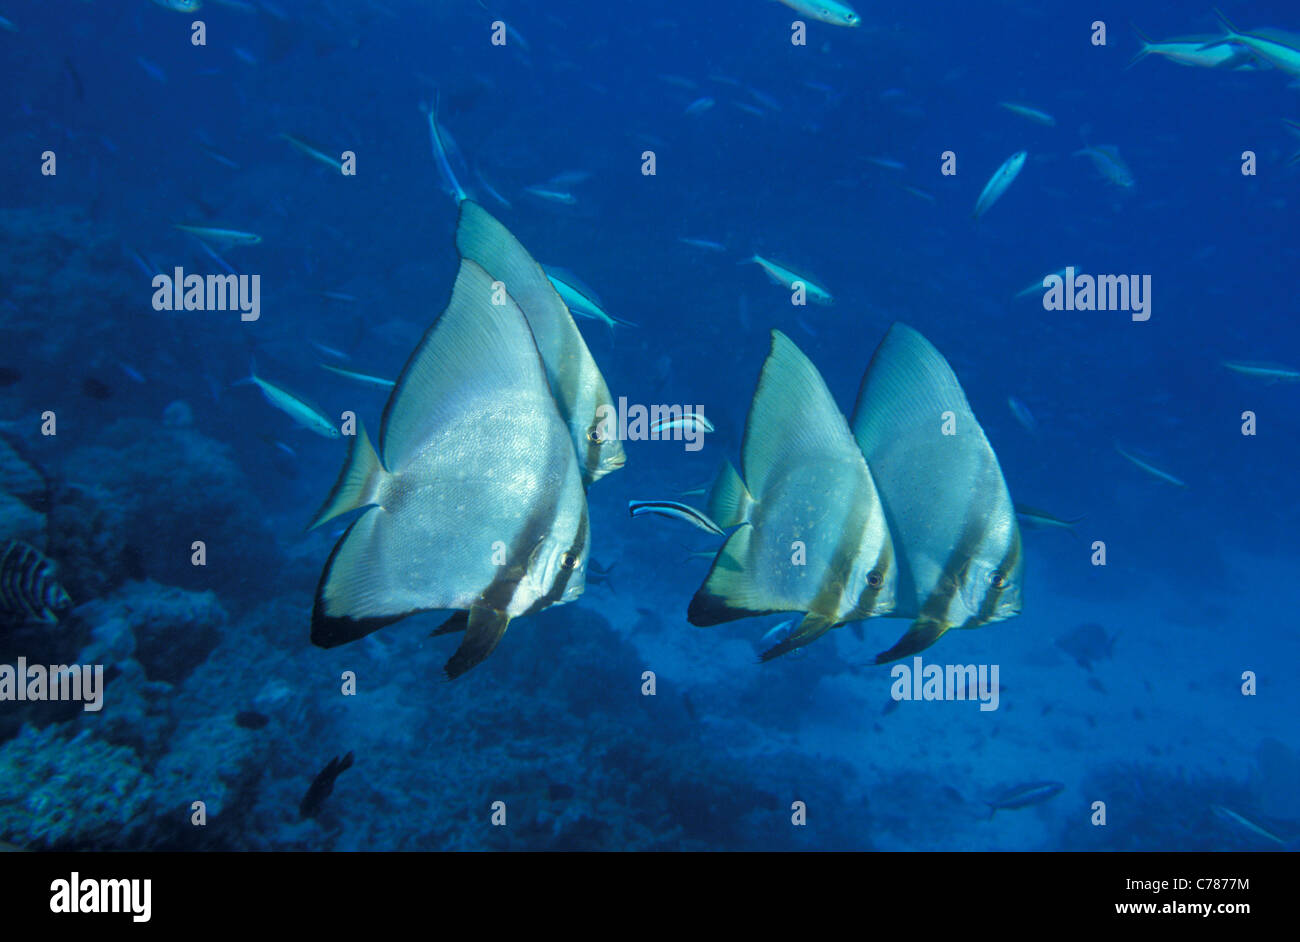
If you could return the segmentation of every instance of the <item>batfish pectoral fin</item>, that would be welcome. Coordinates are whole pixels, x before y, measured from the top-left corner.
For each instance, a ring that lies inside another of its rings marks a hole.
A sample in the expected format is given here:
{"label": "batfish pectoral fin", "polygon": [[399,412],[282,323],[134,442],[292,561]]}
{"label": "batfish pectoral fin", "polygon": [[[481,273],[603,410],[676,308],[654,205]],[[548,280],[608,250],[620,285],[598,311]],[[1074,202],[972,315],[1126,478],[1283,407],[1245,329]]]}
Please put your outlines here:
{"label": "batfish pectoral fin", "polygon": [[440,626],[432,632],[430,636],[435,636],[466,631],[468,627],[469,612],[465,611],[458,611],[452,615]]}
{"label": "batfish pectoral fin", "polygon": [[951,626],[931,619],[917,619],[891,649],[876,655],[875,664],[884,664],[919,652],[933,645]]}
{"label": "batfish pectoral fin", "polygon": [[832,617],[813,613],[807,613],[795,631],[783,641],[763,653],[760,657],[760,662],[766,662],[811,643],[831,628],[835,623]]}
{"label": "batfish pectoral fin", "polygon": [[457,651],[444,667],[448,679],[454,679],[480,663],[490,655],[503,636],[511,619],[504,611],[477,604],[468,612],[466,635]]}

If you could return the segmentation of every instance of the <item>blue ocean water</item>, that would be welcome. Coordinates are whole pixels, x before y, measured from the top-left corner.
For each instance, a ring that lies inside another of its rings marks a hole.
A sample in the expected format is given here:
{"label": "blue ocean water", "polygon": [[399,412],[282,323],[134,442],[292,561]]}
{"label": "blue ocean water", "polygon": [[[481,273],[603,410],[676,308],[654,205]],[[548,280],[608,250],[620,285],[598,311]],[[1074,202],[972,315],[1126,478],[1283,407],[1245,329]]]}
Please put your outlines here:
{"label": "blue ocean water", "polygon": [[[1127,68],[1140,40],[1219,32],[1211,9],[1192,3],[859,4],[855,29],[806,20],[806,46],[791,43],[792,8],[765,0],[629,3],[207,1],[193,14],[152,2],[37,4],[4,4],[0,208],[4,534],[44,551],[76,605],[58,624],[0,628],[0,664],[106,664],[103,710],[0,699],[0,841],[35,848],[336,849],[1276,849],[1300,838],[1296,608],[1298,387],[1226,369],[1224,361],[1300,365],[1294,290],[1297,76],[1284,70],[1184,67],[1153,54]],[[612,573],[575,602],[517,621],[485,663],[451,683],[441,678],[455,641],[428,637],[441,618],[422,614],[330,651],[310,645],[312,597],[342,523],[306,531],[345,460],[345,442],[310,433],[243,381],[251,370],[335,416],[350,410],[375,432],[389,393],[321,370],[320,362],[393,380],[446,304],[456,272],[456,203],[442,186],[425,112],[435,101],[465,187],[543,263],[573,270],[628,327],[578,321],[615,398],[702,407],[717,429],[695,453],[676,442],[627,442],[628,464],[589,491],[593,558]],[[878,618],[760,666],[761,638],[780,616],[695,628],[685,614],[719,541],[676,520],[628,517],[628,499],[681,497],[738,456],[753,387],[776,327],[814,362],[847,415],[872,352],[895,320],[919,329],[948,359],[997,454],[1013,499],[1080,522],[1075,529],[1024,530],[1024,609],[1017,618],[947,635],[923,654],[928,663],[999,665],[999,705],[891,698],[891,668],[870,663],[907,625]],[[1048,310],[1026,286],[1070,264],[1082,273],[1150,275],[1150,312]],[[260,276],[260,313],[155,310],[153,277],[175,270]],[[748,258],[774,258],[830,291],[834,304],[798,306]],[[1300,28],[1293,4],[1247,2],[1223,10],[1239,27]],[[970,213],[990,174],[1019,150],[1029,154],[1019,177],[978,221]],[[299,808],[317,772],[347,752],[355,759],[311,816]],[[1108,181],[1080,149],[1112,145],[1131,171],[1131,187]],[[205,245],[176,224],[255,232],[257,245]],[[989,814],[1000,798],[1036,781],[1062,785],[1043,800]],[[294,148],[283,134],[356,162],[348,176]],[[1055,118],[1048,127],[998,105],[1027,104]],[[1123,458],[1115,444],[1185,484],[1179,487]],[[564,203],[528,194],[539,185],[570,194]],[[1033,427],[1012,415],[1010,396],[1033,413]]]}

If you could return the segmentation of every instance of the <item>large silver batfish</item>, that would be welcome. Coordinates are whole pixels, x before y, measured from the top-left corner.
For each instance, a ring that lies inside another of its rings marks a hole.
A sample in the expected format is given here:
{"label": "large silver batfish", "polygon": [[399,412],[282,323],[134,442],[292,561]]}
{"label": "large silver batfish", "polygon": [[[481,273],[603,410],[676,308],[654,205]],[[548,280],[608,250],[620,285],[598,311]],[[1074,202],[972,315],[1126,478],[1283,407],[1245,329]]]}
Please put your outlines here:
{"label": "large silver batfish", "polygon": [[875,352],[862,381],[852,423],[854,435],[873,472],[899,554],[900,566],[899,599],[894,615],[916,619],[895,646],[877,656],[876,663],[885,663],[924,650],[951,628],[975,628],[1019,613],[1023,568],[1020,534],[1013,505],[996,457],[947,361],[922,335],[904,324],[895,323]]}
{"label": "large silver batfish", "polygon": [[693,625],[707,625],[774,612],[805,612],[802,621],[790,635],[761,656],[766,661],[807,644],[837,625],[889,612],[894,608],[897,578],[892,540],[870,470],[829,390],[815,367],[783,333],[773,330],[770,352],[763,366],[747,420],[742,450],[743,479],[726,464],[710,498],[710,515],[723,527],[745,524],[732,533],[716,557],[708,577],[689,605],[688,618]]}
{"label": "large silver batfish", "polygon": [[540,266],[504,226],[472,200],[462,201],[455,243],[461,256],[479,264],[493,279],[501,282],[527,318],[537,343],[560,415],[569,429],[586,485],[623,466],[626,459],[622,444],[611,430],[618,428],[611,394],[567,306]]}
{"label": "large silver batfish", "polygon": [[463,259],[447,309],[427,333],[402,372],[384,412],[377,453],[360,429],[340,478],[312,526],[355,508],[367,508],[347,530],[331,554],[318,588],[312,618],[312,642],[326,648],[346,643],[415,612],[451,609],[465,611],[466,637],[445,668],[448,677],[457,677],[492,653],[512,618],[576,599],[583,592],[589,545],[587,506],[577,457],[551,395],[542,361],[525,317],[513,299],[494,297],[493,278],[473,261]]}

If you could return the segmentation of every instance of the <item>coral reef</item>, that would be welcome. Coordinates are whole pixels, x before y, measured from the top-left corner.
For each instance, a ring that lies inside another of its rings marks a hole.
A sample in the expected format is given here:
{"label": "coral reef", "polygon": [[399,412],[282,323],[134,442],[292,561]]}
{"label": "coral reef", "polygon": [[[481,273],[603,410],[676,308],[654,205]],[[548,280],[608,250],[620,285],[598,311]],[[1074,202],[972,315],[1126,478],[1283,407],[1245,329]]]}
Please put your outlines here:
{"label": "coral reef", "polygon": [[151,804],[146,777],[137,755],[128,748],[110,745],[86,730],[69,739],[53,726],[40,730],[25,725],[20,734],[0,747],[0,839],[33,849],[53,850],[86,848],[121,849],[136,846],[132,831]]}
{"label": "coral reef", "polygon": [[[104,429],[97,443],[76,448],[58,466],[64,481],[95,484],[69,484],[60,490],[50,525],[50,551],[69,568],[102,571],[103,586],[85,586],[83,591],[109,589],[127,578],[147,576],[165,584],[197,589],[234,585],[245,579],[261,583],[280,561],[276,541],[249,495],[249,481],[231,456],[231,449],[190,427],[163,426],[143,419],[122,419]],[[193,541],[205,543],[206,566],[193,565]]]}

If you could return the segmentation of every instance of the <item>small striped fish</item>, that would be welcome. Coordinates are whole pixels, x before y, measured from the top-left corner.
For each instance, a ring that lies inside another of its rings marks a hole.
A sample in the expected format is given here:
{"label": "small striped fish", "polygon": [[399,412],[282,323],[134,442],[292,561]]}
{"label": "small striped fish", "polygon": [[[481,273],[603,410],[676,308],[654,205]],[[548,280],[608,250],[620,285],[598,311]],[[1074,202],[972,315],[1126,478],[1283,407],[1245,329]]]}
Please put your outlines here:
{"label": "small striped fish", "polygon": [[11,539],[0,547],[0,619],[19,622],[34,621],[50,624],[57,623],[60,613],[70,607],[72,601],[57,580],[55,564],[31,545]]}
{"label": "small striped fish", "polygon": [[628,505],[630,516],[635,517],[648,514],[663,516],[681,520],[707,532],[717,535],[725,535],[724,530],[705,514],[697,509],[681,502],[666,500],[629,500]]}

